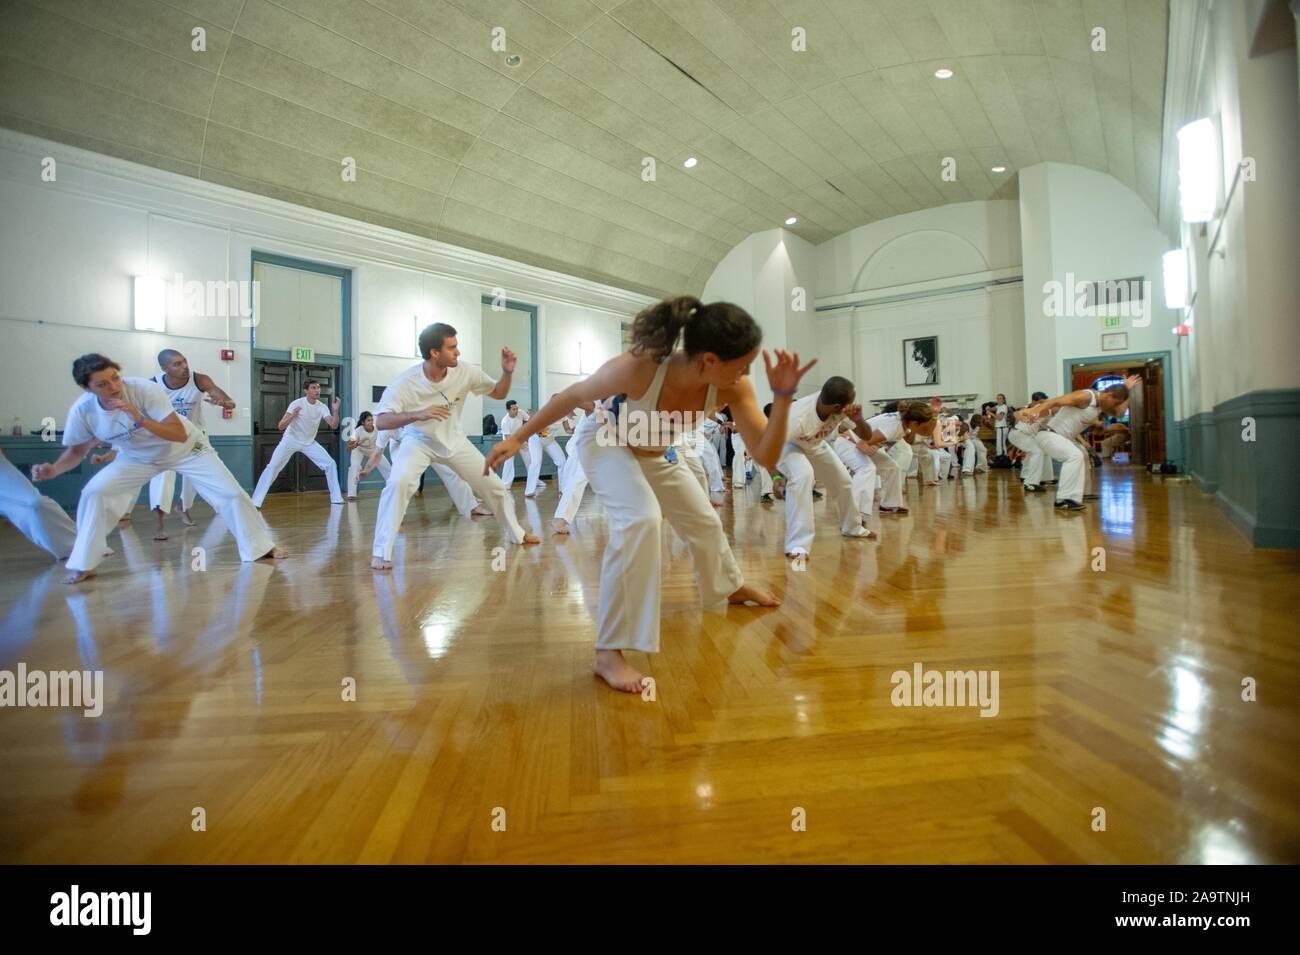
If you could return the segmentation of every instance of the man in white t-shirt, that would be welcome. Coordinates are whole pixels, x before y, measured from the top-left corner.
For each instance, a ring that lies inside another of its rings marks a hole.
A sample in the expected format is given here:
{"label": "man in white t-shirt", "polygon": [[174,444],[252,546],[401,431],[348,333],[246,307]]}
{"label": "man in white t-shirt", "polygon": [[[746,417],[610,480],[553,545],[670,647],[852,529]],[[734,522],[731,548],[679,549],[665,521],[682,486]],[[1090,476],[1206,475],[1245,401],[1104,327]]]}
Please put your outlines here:
{"label": "man in white t-shirt", "polygon": [[1062,462],[1055,504],[1058,511],[1072,512],[1085,510],[1088,458],[1077,441],[1078,436],[1096,421],[1102,413],[1118,415],[1129,399],[1129,392],[1142,381],[1141,376],[1129,376],[1125,381],[1099,392],[1089,389],[1082,389],[1044,401],[1018,413],[1017,418],[1031,423],[1052,412],[1052,417],[1046,428],[1035,435],[1035,439],[1043,450],[1054,460]]}
{"label": "man in white t-shirt", "polygon": [[470,486],[476,498],[484,503],[504,525],[513,543],[540,543],[538,537],[525,532],[516,517],[514,500],[497,474],[484,474],[484,457],[469,441],[459,420],[466,395],[485,395],[498,400],[506,398],[518,357],[508,348],[501,349],[502,378],[494,380],[479,368],[460,364],[455,328],[438,322],[420,332],[419,346],[423,361],[406,370],[385,389],[376,413],[378,427],[382,430],[402,429],[402,440],[379,504],[371,565],[376,570],[391,570],[393,550],[398,530],[421,473],[432,463],[445,464]]}
{"label": "man in white t-shirt", "polygon": [[342,505],[344,501],[339,485],[337,463],[315,439],[322,420],[334,429],[339,426],[340,397],[335,396],[329,409],[320,399],[320,384],[313,379],[307,379],[304,388],[304,396],[290,403],[277,426],[284,434],[259,478],[251,500],[260,509],[273,483],[295,453],[302,453],[324,472],[332,504]]}
{"label": "man in white t-shirt", "polygon": [[835,433],[840,420],[849,419],[858,437],[865,441],[872,436],[856,403],[854,383],[834,375],[826,381],[820,392],[794,401],[790,407],[785,445],[778,462],[778,470],[786,478],[785,503],[787,526],[785,544],[786,557],[807,557],[814,536],[813,481],[822,483],[838,508],[843,536],[866,539],[870,534],[863,526],[848,470],[826,441]]}
{"label": "man in white t-shirt", "polygon": [[105,553],[106,536],[148,480],[169,469],[187,477],[235,536],[242,561],[284,556],[272,543],[269,530],[249,498],[209,444],[205,434],[176,413],[163,387],[148,378],[122,378],[119,366],[101,354],[86,354],[74,361],[73,378],[86,392],[71,405],[63,434],[64,453],[54,462],[32,466],[32,481],[49,480],[78,466],[91,449],[105,442],[113,447],[114,460],[88,482],[81,492],[77,516],[77,537],[67,563],[66,583],[76,583],[92,576]]}

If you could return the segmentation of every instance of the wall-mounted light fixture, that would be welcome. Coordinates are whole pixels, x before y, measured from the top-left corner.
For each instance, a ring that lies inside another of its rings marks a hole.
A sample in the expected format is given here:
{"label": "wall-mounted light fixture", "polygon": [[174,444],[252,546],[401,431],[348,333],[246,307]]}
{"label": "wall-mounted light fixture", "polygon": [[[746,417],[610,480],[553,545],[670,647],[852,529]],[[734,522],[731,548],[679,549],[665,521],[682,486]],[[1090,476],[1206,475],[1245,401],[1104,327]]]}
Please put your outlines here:
{"label": "wall-mounted light fixture", "polygon": [[1217,127],[1211,118],[1202,118],[1183,126],[1178,132],[1179,197],[1183,222],[1199,223],[1211,221],[1218,212],[1221,181],[1220,167],[1221,157]]}
{"label": "wall-mounted light fixture", "polygon": [[167,291],[165,279],[155,276],[133,276],[133,325],[136,330],[164,332],[165,328]]}
{"label": "wall-mounted light fixture", "polygon": [[1166,307],[1172,310],[1180,310],[1186,308],[1188,303],[1189,280],[1188,259],[1186,250],[1181,248],[1166,252],[1162,257],[1162,271],[1165,301]]}

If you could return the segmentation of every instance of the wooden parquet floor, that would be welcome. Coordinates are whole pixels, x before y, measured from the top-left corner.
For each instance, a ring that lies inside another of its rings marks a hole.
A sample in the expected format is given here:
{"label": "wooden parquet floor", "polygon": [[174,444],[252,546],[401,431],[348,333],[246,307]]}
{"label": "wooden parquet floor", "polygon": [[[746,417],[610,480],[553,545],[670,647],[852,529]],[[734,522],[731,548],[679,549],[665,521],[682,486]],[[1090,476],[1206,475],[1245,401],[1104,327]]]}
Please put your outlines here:
{"label": "wooden parquet floor", "polygon": [[[504,551],[494,519],[462,520],[436,485],[412,503],[390,577],[367,569],[377,495],[335,508],[321,494],[271,497],[265,512],[290,561],[240,566],[231,537],[201,504],[199,526],[153,543],[151,517],[140,507],[95,581],[75,590],[59,583],[60,570],[7,526],[0,527],[0,669],[104,669],[106,703],[99,719],[58,708],[0,708],[0,861],[9,862],[1300,862],[1300,626],[1295,609],[1300,555],[1254,550],[1194,485],[1108,465],[1098,500],[1082,515],[1053,514],[1050,494],[1026,498],[1008,472],[955,480],[933,491],[908,482],[912,515],[884,521],[879,543],[842,540],[828,502],[817,503],[818,537],[804,572],[782,559],[783,511],[758,504],[756,486],[736,494],[722,514],[747,579],[772,585],[786,600],[779,610],[701,608],[685,548],[667,532],[662,653],[633,659],[657,679],[655,701],[610,692],[590,674],[604,517],[589,492],[572,537]],[[984,719],[974,707],[894,707],[892,673],[925,669],[998,671],[998,714]],[[557,500],[553,482],[535,503],[516,496],[524,523],[545,531]],[[193,546],[207,548],[207,570],[191,570]],[[1257,702],[1242,701],[1245,677],[1256,681]],[[193,831],[194,808],[205,810],[206,831]],[[356,702],[342,699],[347,677],[356,681]],[[1105,809],[1106,831],[1094,831],[1095,808]]]}

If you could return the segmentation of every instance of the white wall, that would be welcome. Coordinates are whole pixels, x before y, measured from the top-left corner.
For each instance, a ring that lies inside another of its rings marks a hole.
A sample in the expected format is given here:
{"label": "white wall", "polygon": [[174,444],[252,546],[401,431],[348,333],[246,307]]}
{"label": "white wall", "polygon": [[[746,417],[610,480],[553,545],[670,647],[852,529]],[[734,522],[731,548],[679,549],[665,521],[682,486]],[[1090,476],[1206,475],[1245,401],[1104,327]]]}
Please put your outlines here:
{"label": "white wall", "polygon": [[[608,358],[618,348],[619,324],[650,301],[644,296],[76,149],[0,129],[0,329],[7,347],[0,353],[0,420],[7,428],[16,414],[28,430],[49,415],[60,424],[78,391],[69,374],[73,357],[98,350],[120,362],[128,375],[156,374],[156,352],[170,346],[187,354],[193,368],[211,375],[241,406],[234,421],[208,415],[213,434],[249,434],[251,385],[249,330],[240,317],[173,312],[163,335],[132,330],[131,275],[182,273],[186,279],[251,282],[251,252],[255,249],[353,269],[353,412],[372,407],[371,389],[415,362],[414,328],[438,319],[456,326],[464,359],[498,374],[497,357],[483,361],[479,297],[500,286],[510,299],[540,305],[539,333],[544,379],[551,355],[558,374],[569,370],[562,356],[574,336],[590,337]],[[463,417],[469,433],[479,432],[482,412],[467,406]],[[57,180],[41,181],[42,157],[56,158]],[[235,348],[236,361],[222,364],[219,349]]]}
{"label": "white wall", "polygon": [[[1020,271],[1020,215],[1016,201],[998,200],[951,204],[870,223],[836,237],[817,247],[819,306],[813,335],[821,378],[837,373],[855,380],[862,400],[911,396],[976,394],[982,402],[1003,391],[1017,404],[1028,395],[1025,385],[1024,327],[1021,286],[1014,280]],[[903,340],[931,335],[939,336],[940,382],[936,387],[903,385]],[[854,303],[896,297],[911,296],[906,299],[859,306]],[[1008,284],[955,291],[966,286],[981,286],[996,279]]]}
{"label": "white wall", "polygon": [[[1300,239],[1300,108],[1297,104],[1296,47],[1252,57],[1248,54],[1253,18],[1243,5],[1218,3],[1200,12],[1207,41],[1203,47],[1189,34],[1177,36],[1193,50],[1184,52],[1194,82],[1190,95],[1171,102],[1165,128],[1170,132],[1199,117],[1216,117],[1220,131],[1222,195],[1227,196],[1240,161],[1247,156],[1255,161],[1256,181],[1240,183],[1223,215],[1205,227],[1181,224],[1175,203],[1167,211],[1163,223],[1170,247],[1180,243],[1189,250],[1197,294],[1190,315],[1191,334],[1177,342],[1183,364],[1180,375],[1181,417],[1212,410],[1215,405],[1256,389],[1300,387],[1300,308],[1296,303],[1293,279]],[[1166,177],[1176,179],[1176,141],[1168,134],[1164,148],[1171,152]],[[1221,228],[1222,234],[1213,256],[1208,248]]]}
{"label": "white wall", "polygon": [[[1170,245],[1158,228],[1154,214],[1133,191],[1109,175],[1069,164],[1045,163],[1020,171],[1021,221],[1025,244],[1024,290],[1025,344],[1029,388],[1058,395],[1066,387],[1063,360],[1103,355],[1100,336],[1109,330],[1127,333],[1128,347],[1114,355],[1175,350],[1171,329],[1179,318],[1165,308],[1161,258]],[[1139,277],[1151,282],[1144,315],[1124,318],[1122,328],[1104,329],[1101,316],[1052,314],[1053,289],[1047,283],[1060,283],[1068,302],[1077,283]],[[1169,373],[1178,375],[1176,352]]]}
{"label": "white wall", "polygon": [[[814,305],[816,257],[815,248],[805,240],[783,229],[774,229],[752,234],[742,241],[724,257],[706,283],[702,296],[704,302],[729,301],[747,310],[763,329],[763,349],[792,349],[806,353],[815,349],[813,309]],[[764,404],[772,399],[761,359],[755,361],[751,374],[759,404]],[[815,390],[821,379],[820,366],[807,376],[799,391],[801,395]],[[796,289],[803,289],[802,297],[795,296]],[[804,305],[800,311],[795,308],[799,300]]]}

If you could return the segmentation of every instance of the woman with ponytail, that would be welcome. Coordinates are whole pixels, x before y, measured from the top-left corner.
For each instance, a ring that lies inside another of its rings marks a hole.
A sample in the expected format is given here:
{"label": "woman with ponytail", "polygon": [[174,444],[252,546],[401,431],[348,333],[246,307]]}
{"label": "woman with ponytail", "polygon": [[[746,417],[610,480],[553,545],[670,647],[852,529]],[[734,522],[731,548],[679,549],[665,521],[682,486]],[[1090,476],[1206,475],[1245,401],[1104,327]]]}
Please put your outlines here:
{"label": "woman with ponytail", "polygon": [[[895,410],[887,411],[866,420],[872,434],[865,450],[878,473],[881,481],[880,514],[884,515],[909,513],[902,501],[904,479],[911,466],[912,454],[911,445],[919,431],[932,421],[932,412],[927,402],[903,400],[893,405]],[[890,445],[882,454],[881,448]]]}
{"label": "woman with ponytail", "polygon": [[774,400],[770,421],[761,412],[747,371],[760,351],[761,331],[752,317],[738,306],[681,297],[652,305],[635,317],[632,349],[605,362],[594,374],[559,393],[517,431],[492,448],[486,462],[487,470],[516,453],[527,437],[563,417],[577,404],[618,395],[616,419],[601,427],[593,415],[585,419],[570,443],[608,516],[608,535],[601,576],[595,672],[616,690],[640,693],[645,678],[623,657],[624,650],[658,651],[660,627],[662,521],[665,517],[690,548],[705,605],[720,601],[774,606],[780,601],[768,592],[745,585],[718,516],[707,495],[673,447],[682,432],[692,430],[718,408],[727,405],[752,457],[764,467],[774,468],[785,441],[788,410],[802,376],[815,362],[800,368],[797,356],[777,349],[774,359],[762,354]]}

